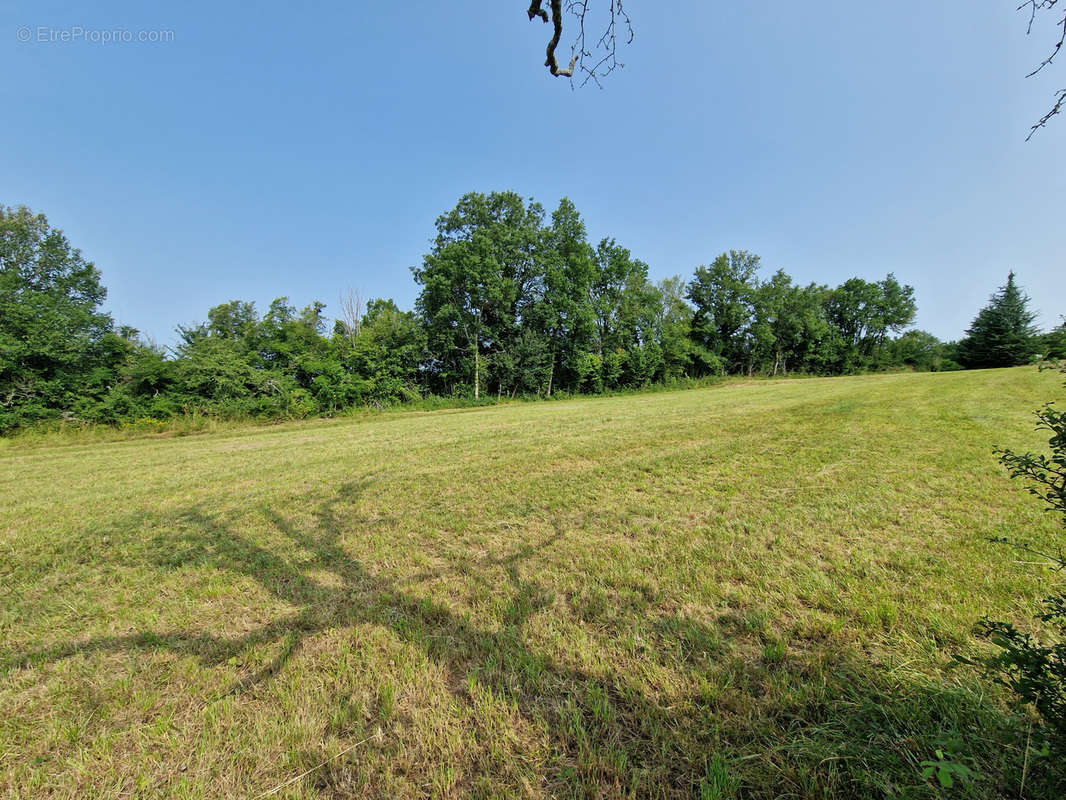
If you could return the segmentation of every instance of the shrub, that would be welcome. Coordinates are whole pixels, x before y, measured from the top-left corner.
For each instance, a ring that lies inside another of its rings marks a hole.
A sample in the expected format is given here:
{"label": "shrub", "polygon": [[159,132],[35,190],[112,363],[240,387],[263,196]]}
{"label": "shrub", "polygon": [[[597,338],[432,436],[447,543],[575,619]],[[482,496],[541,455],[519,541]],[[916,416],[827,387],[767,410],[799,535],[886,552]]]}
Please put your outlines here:
{"label": "shrub", "polygon": [[[1066,594],[1060,591],[1043,600],[1044,611],[1035,617],[1047,626],[1047,634],[1040,636],[1018,630],[1012,623],[984,619],[978,625],[978,634],[992,642],[999,650],[994,655],[977,661],[995,682],[1012,690],[1022,703],[1033,707],[1042,719],[1049,742],[1060,754],[1066,754]],[[1007,449],[997,449],[1000,462],[1009,469],[1012,478],[1022,478],[1029,482],[1029,491],[1044,501],[1047,509],[1058,513],[1066,531],[1066,414],[1049,403],[1035,413],[1038,421],[1037,429],[1049,431],[1051,454],[1017,453]],[[1046,553],[1017,542],[1008,543],[1044,558],[1058,571],[1066,570],[1066,561],[1061,550],[1055,553]]]}

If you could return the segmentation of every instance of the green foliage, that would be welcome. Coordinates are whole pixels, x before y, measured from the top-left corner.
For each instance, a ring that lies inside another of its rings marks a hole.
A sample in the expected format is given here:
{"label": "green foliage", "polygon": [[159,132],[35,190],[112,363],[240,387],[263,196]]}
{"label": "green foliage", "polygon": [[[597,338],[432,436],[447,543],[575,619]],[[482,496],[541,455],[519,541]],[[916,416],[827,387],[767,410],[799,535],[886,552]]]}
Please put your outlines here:
{"label": "green foliage", "polygon": [[1038,713],[1046,726],[1045,731],[1060,755],[1066,755],[1066,595],[1058,594],[1044,600],[1045,611],[1035,617],[1047,626],[1049,639],[1018,630],[1011,622],[983,620],[979,623],[979,634],[993,643],[999,651],[981,661],[994,682],[1010,689],[1022,703],[1031,705]]}
{"label": "green foliage", "polygon": [[874,283],[857,278],[849,279],[841,286],[829,293],[825,303],[827,319],[835,326],[845,346],[841,351],[837,368],[844,373],[856,372],[873,365],[880,356],[889,332],[898,332],[913,321],[916,311],[912,287],[901,285],[890,273],[883,281]]}
{"label": "green foliage", "polygon": [[755,297],[755,336],[749,368],[761,369],[773,375],[788,374],[790,369],[819,372],[832,371],[816,357],[819,347],[825,348],[836,334],[825,313],[825,300],[830,291],[825,287],[812,284],[805,287],[796,286],[783,270],[778,270],[769,280],[758,287]]}
{"label": "green foliage", "polygon": [[958,784],[970,792],[973,788],[975,780],[979,777],[975,771],[964,762],[969,760],[965,755],[963,741],[956,736],[945,741],[934,752],[934,758],[920,761],[922,778],[928,780],[935,780],[941,789],[951,789]]}
{"label": "green foliage", "polygon": [[[1022,703],[1031,705],[1041,717],[1047,734],[1060,756],[1066,756],[1066,593],[1060,592],[1044,599],[1044,611],[1036,617],[1046,627],[1046,635],[1040,636],[1018,630],[1012,623],[985,619],[978,624],[979,635],[990,640],[998,649],[997,653],[979,662],[995,682],[1012,690]],[[1047,509],[1061,516],[1061,526],[1066,532],[1066,415],[1049,403],[1035,413],[1038,422],[1037,429],[1050,432],[1049,446],[1052,453],[1016,453],[1008,449],[997,449],[1000,462],[1009,469],[1012,478],[1022,478],[1028,482],[1028,491],[1043,500]],[[1041,552],[1021,543],[1009,542],[1016,547],[1047,559],[1058,571],[1066,569],[1066,560],[1061,549],[1055,553]]]}
{"label": "green foliage", "polygon": [[834,290],[814,284],[804,287],[795,286],[788,275],[779,269],[767,282],[758,280],[759,257],[745,251],[732,251],[718,256],[710,267],[698,267],[686,293],[695,307],[690,330],[697,350],[692,359],[698,370],[772,374],[787,374],[789,370],[827,374],[853,373],[870,368],[901,364],[891,351],[889,336],[910,324],[917,312],[912,287],[901,285],[891,273],[879,283],[853,278]]}
{"label": "green foliage", "polygon": [[425,332],[414,313],[401,311],[391,299],[370,300],[358,334],[353,338],[334,339],[334,343],[350,373],[359,376],[364,386],[361,395],[372,402],[381,404],[418,398],[419,367],[424,357],[426,342]]}
{"label": "green foliage", "polygon": [[[527,206],[516,192],[482,194],[474,192],[461,198],[456,208],[438,218],[436,242],[420,268],[413,268],[414,279],[423,287],[415,306],[426,328],[432,360],[431,373],[435,387],[448,391],[466,386],[477,399],[483,384],[493,382],[499,394],[508,376],[507,365],[513,365],[513,349],[524,314],[536,298],[543,280],[543,269],[537,258],[543,230],[543,208],[531,200]],[[485,362],[496,356],[497,371],[491,375]]]}
{"label": "green foliage", "polygon": [[[610,236],[592,245],[577,207],[564,197],[548,220],[542,206],[513,192],[471,193],[437,219],[434,243],[412,274],[421,288],[414,311],[401,311],[392,300],[373,300],[364,307],[351,296],[330,330],[324,304],[316,301],[301,309],[278,297],[262,315],[252,302],[236,299],[208,309],[206,322],[178,327],[179,343],[170,354],[144,341],[134,329],[116,327],[98,308],[105,295],[97,270],[39,215],[7,209],[0,217],[0,431],[50,420],[71,424],[164,420],[176,415],[205,415],[215,418],[279,418],[337,414],[358,406],[384,406],[434,396],[460,401],[627,391],[658,385],[674,386],[722,375],[842,374],[874,370],[943,370],[959,368],[951,357],[972,345],[951,348],[924,331],[901,332],[915,318],[914,292],[890,274],[876,283],[853,277],[835,288],[814,283],[799,287],[783,269],[762,280],[759,255],[738,249],[722,253],[687,280],[679,275],[653,283],[648,265]],[[1030,320],[1011,277],[991,318]],[[1066,349],[1066,327],[1026,344],[1052,354]]]}
{"label": "green foliage", "polygon": [[532,304],[525,322],[544,336],[550,355],[550,360],[545,394],[550,395],[561,387],[563,391],[581,391],[589,373],[589,356],[597,350],[596,319],[591,302],[592,286],[597,274],[595,255],[587,240],[585,225],[573,203],[564,197],[552,215],[551,225],[543,231],[541,262],[543,266],[543,294]]}
{"label": "green foliage", "polygon": [[668,376],[681,377],[690,369],[687,306],[673,286],[673,295],[664,301],[660,290],[648,280],[648,267],[612,239],[603,239],[595,249],[587,243],[584,222],[571,202],[563,198],[547,226],[541,206],[511,193],[466,194],[454,209],[437,220],[438,236],[414,276],[422,288],[416,307],[427,336],[426,382],[431,391],[479,395],[484,391],[501,396],[611,390],[643,386]]}
{"label": "green foliage", "polygon": [[917,371],[948,371],[962,368],[949,357],[950,347],[929,333],[921,330],[910,330],[887,343],[886,348],[889,363],[904,366]]}
{"label": "green foliage", "polygon": [[655,308],[653,338],[659,343],[662,365],[658,379],[668,382],[693,374],[693,360],[695,345],[691,337],[692,309],[684,298],[685,286],[682,276],[678,275],[663,280],[655,285],[657,301]]}
{"label": "green foliage", "polygon": [[760,258],[751,252],[734,250],[720,255],[708,266],[698,266],[688,288],[687,298],[696,306],[691,326],[695,342],[723,363],[727,371],[736,371],[743,367],[746,361],[745,337],[752,323],[755,300],[757,272],[760,264]]}
{"label": "green foliage", "polygon": [[1045,502],[1047,508],[1062,515],[1062,526],[1066,529],[1066,413],[1056,409],[1053,403],[1048,403],[1034,414],[1037,420],[1036,429],[1050,432],[1049,445],[1052,454],[1036,453],[1017,454],[1007,449],[997,450],[1001,461],[1010,471],[1012,478],[1022,477],[1030,483],[1028,491]]}
{"label": "green foliage", "polygon": [[16,209],[0,207],[0,431],[39,420],[57,417],[74,407],[88,378],[105,357],[104,338],[111,328],[111,319],[98,310],[106,295],[97,268],[72,247],[61,231],[51,227],[43,214],[35,215],[23,206]]}
{"label": "green foliage", "polygon": [[1028,309],[1029,299],[1016,284],[1014,272],[1009,272],[1007,283],[992,296],[988,305],[980,311],[968,330],[966,336],[958,345],[958,360],[966,369],[1016,366],[1029,363],[1040,354],[1041,346],[1033,323],[1036,315]]}
{"label": "green foliage", "polygon": [[648,265],[633,258],[629,250],[619,245],[612,239],[603,239],[597,247],[595,259],[596,273],[589,293],[597,328],[597,350],[602,356],[602,386],[609,390],[646,385],[662,370],[662,351],[654,339],[656,322],[660,315],[660,294],[648,280]]}
{"label": "green foliage", "polygon": [[94,421],[115,424],[131,420],[145,419],[164,420],[179,412],[180,406],[174,395],[180,363],[167,359],[163,350],[141,342],[135,329],[125,328],[118,333],[108,334],[104,341],[115,344],[107,368],[99,370],[100,388],[92,395],[99,398],[92,407],[81,409],[80,416]]}
{"label": "green foliage", "polygon": [[1048,359],[1066,359],[1066,317],[1064,317],[1062,323],[1051,331],[1045,334],[1042,338],[1042,342],[1044,350],[1044,357]]}

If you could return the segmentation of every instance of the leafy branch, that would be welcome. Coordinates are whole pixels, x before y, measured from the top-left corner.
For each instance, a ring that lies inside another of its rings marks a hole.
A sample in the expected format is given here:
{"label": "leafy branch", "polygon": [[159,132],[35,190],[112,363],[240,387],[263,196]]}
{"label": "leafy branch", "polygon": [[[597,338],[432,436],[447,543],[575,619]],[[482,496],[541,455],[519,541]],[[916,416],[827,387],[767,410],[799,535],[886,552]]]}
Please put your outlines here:
{"label": "leafy branch", "polygon": [[[1049,738],[1061,748],[1066,750],[1066,594],[1059,592],[1043,600],[1044,612],[1034,617],[1046,626],[1051,639],[1043,639],[1019,630],[1010,622],[982,619],[977,626],[977,635],[989,640],[999,651],[988,657],[961,660],[982,667],[993,682],[1011,689],[1022,703],[1032,705],[1044,721]],[[1029,482],[1028,491],[1044,501],[1046,509],[1062,514],[1062,528],[1066,531],[1066,413],[1056,410],[1050,402],[1034,413],[1038,421],[1037,430],[1049,431],[1051,455],[1028,453],[1019,454],[1007,449],[997,448],[998,459],[1010,472],[1012,478],[1022,478]],[[1066,569],[1066,561],[1061,550],[1055,555],[1023,544],[1007,541],[1011,546],[1045,558],[1060,570]],[[1055,365],[1065,373],[1066,366]]]}

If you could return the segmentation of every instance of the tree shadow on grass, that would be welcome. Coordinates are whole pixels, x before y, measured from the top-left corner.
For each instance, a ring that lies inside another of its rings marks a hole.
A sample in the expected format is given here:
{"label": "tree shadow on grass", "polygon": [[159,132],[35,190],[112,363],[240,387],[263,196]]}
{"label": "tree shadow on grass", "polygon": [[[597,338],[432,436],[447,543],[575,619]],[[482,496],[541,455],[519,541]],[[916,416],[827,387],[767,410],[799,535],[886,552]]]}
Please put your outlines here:
{"label": "tree shadow on grass", "polygon": [[[670,666],[704,688],[679,695],[657,690],[621,668],[593,671],[567,663],[528,642],[528,621],[552,603],[552,595],[527,574],[526,563],[555,546],[566,534],[558,523],[552,535],[474,565],[475,577],[507,596],[499,628],[490,628],[408,587],[442,575],[431,570],[402,581],[386,579],[344,549],[344,536],[372,524],[355,513],[357,502],[373,483],[373,476],[344,485],[318,505],[311,523],[296,523],[273,507],[259,509],[273,531],[301,553],[300,563],[251,540],[218,517],[196,506],[148,522],[155,533],[144,548],[143,557],[157,569],[199,567],[247,577],[276,600],[297,610],[239,635],[163,631],[97,638],[2,657],[0,673],[84,653],[155,648],[194,657],[205,667],[218,666],[257,646],[273,646],[277,653],[219,695],[246,693],[282,672],[310,638],[329,630],[364,625],[376,626],[417,649],[445,675],[444,685],[458,703],[470,704],[472,686],[510,703],[547,741],[548,761],[531,776],[551,796],[722,797],[820,797],[937,796],[933,786],[920,775],[922,760],[931,758],[941,740],[956,735],[967,744],[954,758],[984,773],[975,796],[1015,796],[1022,759],[1015,721],[993,709],[972,691],[915,678],[906,681],[876,673],[854,653],[830,652],[775,659],[730,655],[730,640],[742,635],[728,624],[714,625],[689,619],[627,610],[612,622],[620,630],[638,623],[652,641],[646,663],[662,666],[664,653],[680,652],[683,658]],[[352,777],[359,765],[339,761],[307,777],[307,785],[330,794],[368,785]],[[487,772],[469,777],[463,793],[481,795],[518,793],[523,779]],[[1062,785],[1038,765],[1028,773],[1030,796],[1054,797]],[[308,768],[324,759],[319,752],[305,754]],[[332,575],[328,584],[313,576]]]}

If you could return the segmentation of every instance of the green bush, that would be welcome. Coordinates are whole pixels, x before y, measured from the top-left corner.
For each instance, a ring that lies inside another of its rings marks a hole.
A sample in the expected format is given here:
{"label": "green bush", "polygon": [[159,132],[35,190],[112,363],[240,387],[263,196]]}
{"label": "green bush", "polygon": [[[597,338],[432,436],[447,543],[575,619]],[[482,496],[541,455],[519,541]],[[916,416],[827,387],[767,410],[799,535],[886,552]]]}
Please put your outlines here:
{"label": "green bush", "polygon": [[[978,623],[978,634],[996,646],[999,652],[977,661],[995,682],[1011,689],[1022,704],[1032,706],[1040,716],[1049,743],[1059,756],[1066,756],[1066,593],[1059,591],[1043,600],[1044,611],[1035,618],[1046,625],[1048,631],[1041,636],[1018,630],[1012,623],[985,619]],[[1012,477],[1029,481],[1028,490],[1043,501],[1048,509],[1061,515],[1062,526],[1066,531],[1066,414],[1049,403],[1035,413],[1038,422],[1037,429],[1050,432],[1050,454],[1018,453],[1005,449],[997,449],[1000,462],[1009,469]],[[1066,559],[1062,552],[1047,553],[1018,542],[1008,543],[1044,558],[1058,573],[1066,568]]]}

